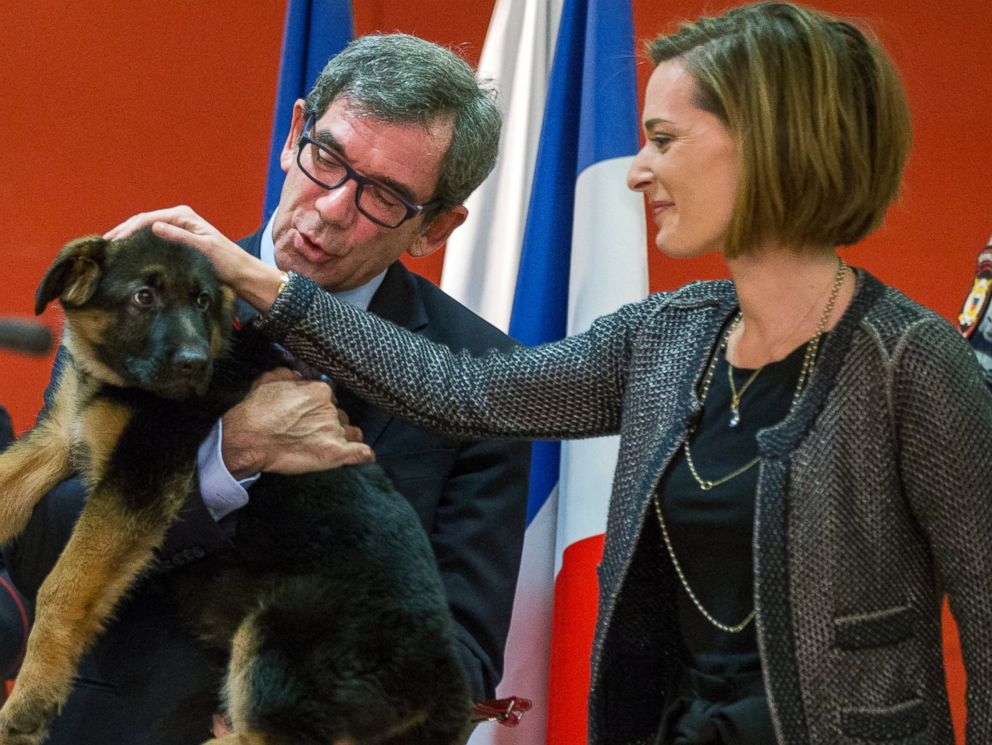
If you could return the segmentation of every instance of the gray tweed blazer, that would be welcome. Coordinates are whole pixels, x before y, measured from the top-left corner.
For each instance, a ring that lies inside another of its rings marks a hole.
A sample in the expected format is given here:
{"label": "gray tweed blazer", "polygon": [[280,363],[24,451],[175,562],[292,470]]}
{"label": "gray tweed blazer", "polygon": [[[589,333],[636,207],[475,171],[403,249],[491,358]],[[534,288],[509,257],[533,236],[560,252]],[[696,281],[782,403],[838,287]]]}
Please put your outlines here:
{"label": "gray tweed blazer", "polygon": [[[953,742],[942,668],[940,609],[946,593],[959,627],[968,680],[968,744],[992,744],[992,398],[969,348],[947,322],[860,270],[855,299],[824,342],[812,378],[791,415],[759,435],[760,463],[753,542],[757,634],[774,725],[781,745],[854,745],[876,740],[913,745],[949,745]],[[675,612],[676,583],[651,511],[651,495],[700,408],[698,385],[721,328],[737,308],[736,294],[730,282],[698,282],[671,293],[658,293],[598,320],[588,332],[549,345],[476,359],[451,353],[334,301],[305,278],[294,276],[260,325],[299,357],[319,366],[376,403],[420,424],[455,435],[569,439],[619,433],[621,438],[599,578],[600,598],[589,699],[589,743],[631,745],[649,741],[658,723],[660,703],[677,669],[680,645]]]}

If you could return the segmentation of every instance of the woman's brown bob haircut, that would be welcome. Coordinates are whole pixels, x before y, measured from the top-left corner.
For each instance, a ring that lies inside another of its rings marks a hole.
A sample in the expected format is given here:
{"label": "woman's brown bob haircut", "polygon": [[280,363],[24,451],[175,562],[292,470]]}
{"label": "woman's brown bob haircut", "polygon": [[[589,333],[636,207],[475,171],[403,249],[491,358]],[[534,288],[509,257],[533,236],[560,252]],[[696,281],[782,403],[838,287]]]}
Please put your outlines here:
{"label": "woman's brown bob haircut", "polygon": [[647,44],[654,64],[677,58],[696,79],[696,105],[718,117],[737,140],[741,157],[742,178],[724,252],[729,258],[747,253],[769,240],[796,247],[850,245],[862,239],[881,223],[887,209],[897,195],[911,140],[908,106],[898,74],[880,46],[849,22],[788,3],[760,3],[733,9],[718,17],[703,17]]}

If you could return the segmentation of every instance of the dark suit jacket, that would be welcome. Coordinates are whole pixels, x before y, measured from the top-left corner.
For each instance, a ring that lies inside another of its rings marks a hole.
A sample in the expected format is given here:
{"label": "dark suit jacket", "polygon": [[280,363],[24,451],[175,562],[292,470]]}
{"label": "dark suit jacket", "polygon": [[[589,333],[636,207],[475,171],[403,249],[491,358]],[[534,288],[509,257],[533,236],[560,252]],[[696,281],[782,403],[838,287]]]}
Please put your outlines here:
{"label": "dark suit jacket", "polygon": [[[338,391],[339,402],[376,452],[378,461],[415,508],[431,540],[452,609],[463,664],[476,699],[490,698],[500,677],[524,530],[530,445],[505,441],[457,441],[439,436],[389,415],[342,389]],[[197,692],[214,689],[222,661],[194,642],[180,624],[161,584],[153,577],[141,584],[119,611],[118,618],[83,661],[74,693],[53,728],[50,745],[125,745],[201,743],[213,705]],[[425,280],[396,263],[390,267],[371,303],[370,311],[441,343],[478,354],[511,346],[514,342]],[[80,484],[70,481],[57,488],[39,505],[24,536],[7,553],[14,581],[32,598],[65,542],[84,499]],[[164,566],[179,566],[231,551],[238,513],[216,524],[199,499],[191,499],[159,553]],[[260,232],[241,242],[244,248],[258,257]]]}
{"label": "dark suit jacket", "polygon": [[[7,571],[0,559],[0,680],[13,677],[25,646],[27,630],[26,622],[30,615],[31,608],[11,584]],[[4,450],[14,441],[14,433],[10,418],[5,408],[0,405],[0,451]]]}

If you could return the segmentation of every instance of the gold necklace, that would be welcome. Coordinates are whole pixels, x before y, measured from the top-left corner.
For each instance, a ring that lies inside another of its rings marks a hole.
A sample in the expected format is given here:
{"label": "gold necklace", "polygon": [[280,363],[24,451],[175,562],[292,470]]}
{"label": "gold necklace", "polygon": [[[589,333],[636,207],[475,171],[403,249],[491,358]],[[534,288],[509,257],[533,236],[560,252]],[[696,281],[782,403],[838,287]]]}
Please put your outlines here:
{"label": "gold necklace", "polygon": [[[820,342],[842,286],[847,266],[843,259],[838,256],[838,266],[826,306],[819,320],[814,336],[807,345],[789,412],[791,414],[812,371]],[[658,493],[656,488],[653,498],[656,513],[666,548],[681,584],[693,604],[708,622],[718,629],[728,633],[739,633],[751,623],[756,613],[755,608],[739,623],[732,625],[723,624],[708,612],[690,586],[676,554],[667,529]],[[744,473],[760,461],[760,455],[729,474],[715,480],[703,479],[699,474],[692,459],[689,442],[695,432],[696,426],[688,430],[683,446],[690,473],[703,491],[708,491]],[[720,352],[724,349],[731,334],[742,320],[739,312],[715,351],[710,361],[701,392],[701,400],[704,404],[713,377]],[[747,386],[741,389],[741,395]]]}
{"label": "gold necklace", "polygon": [[[694,479],[703,491],[708,491],[733,479],[749,470],[760,461],[760,457],[756,457],[742,466],[725,475],[714,480],[704,479],[699,473],[692,458],[689,442],[697,429],[694,424],[687,433],[684,445],[684,450],[688,467]],[[723,336],[709,363],[701,391],[701,401],[705,406],[705,401],[714,376],[719,355],[726,347],[730,337],[741,322],[742,316],[739,312]],[[741,390],[741,394],[755,378],[755,373]],[[731,419],[731,426],[736,426]]]}
{"label": "gold necklace", "polygon": [[708,612],[692,589],[677,558],[663,517],[658,490],[655,490],[653,499],[655,508],[665,545],[680,582],[693,604],[709,623],[719,629],[728,633],[740,633],[754,618],[756,613],[754,609],[740,622],[734,625],[725,625]]}
{"label": "gold necklace", "polygon": [[738,392],[733,376],[734,368],[728,359],[727,363],[728,379],[731,391],[731,399],[730,403],[731,415],[729,422],[729,426],[733,428],[737,426],[741,420],[739,407],[742,396],[748,388],[754,381],[762,370],[764,366],[758,368],[752,372]]}

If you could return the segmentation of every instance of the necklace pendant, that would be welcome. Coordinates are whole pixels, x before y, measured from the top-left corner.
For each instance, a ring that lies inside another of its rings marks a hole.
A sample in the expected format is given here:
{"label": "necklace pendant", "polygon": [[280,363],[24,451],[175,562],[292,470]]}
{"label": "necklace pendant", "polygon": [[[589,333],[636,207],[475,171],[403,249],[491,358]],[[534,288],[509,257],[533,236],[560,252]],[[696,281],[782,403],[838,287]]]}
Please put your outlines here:
{"label": "necklace pendant", "polygon": [[729,427],[735,428],[739,425],[740,421],[740,413],[736,410],[732,410],[730,419],[728,423]]}

